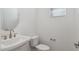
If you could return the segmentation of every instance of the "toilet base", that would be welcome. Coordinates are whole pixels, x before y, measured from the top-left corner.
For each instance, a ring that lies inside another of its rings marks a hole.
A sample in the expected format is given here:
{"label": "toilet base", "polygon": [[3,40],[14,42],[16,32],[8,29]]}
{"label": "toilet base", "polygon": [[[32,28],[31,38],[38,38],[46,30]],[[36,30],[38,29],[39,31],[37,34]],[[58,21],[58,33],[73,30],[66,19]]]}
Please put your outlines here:
{"label": "toilet base", "polygon": [[31,47],[31,51],[51,51],[49,50],[40,50],[35,47]]}

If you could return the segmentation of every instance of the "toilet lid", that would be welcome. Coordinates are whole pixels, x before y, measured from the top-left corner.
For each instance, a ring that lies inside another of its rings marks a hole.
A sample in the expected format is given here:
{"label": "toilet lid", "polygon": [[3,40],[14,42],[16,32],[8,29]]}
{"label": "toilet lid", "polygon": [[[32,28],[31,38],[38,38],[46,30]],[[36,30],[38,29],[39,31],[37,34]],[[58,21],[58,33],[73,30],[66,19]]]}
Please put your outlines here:
{"label": "toilet lid", "polygon": [[42,50],[49,50],[50,49],[49,46],[42,44],[40,44],[36,46],[37,49]]}

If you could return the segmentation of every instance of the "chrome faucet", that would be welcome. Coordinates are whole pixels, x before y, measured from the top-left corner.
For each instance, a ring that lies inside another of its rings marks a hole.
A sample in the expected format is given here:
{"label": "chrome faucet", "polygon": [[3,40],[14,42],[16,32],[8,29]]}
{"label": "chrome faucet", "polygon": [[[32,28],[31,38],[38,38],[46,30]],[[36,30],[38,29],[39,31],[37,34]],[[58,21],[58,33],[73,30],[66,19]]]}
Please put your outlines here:
{"label": "chrome faucet", "polygon": [[12,38],[12,34],[11,31],[13,30],[10,30],[9,38]]}
{"label": "chrome faucet", "polygon": [[[16,33],[13,31],[15,30],[10,30],[9,38],[16,37]],[[14,35],[12,35],[12,31],[14,32]]]}

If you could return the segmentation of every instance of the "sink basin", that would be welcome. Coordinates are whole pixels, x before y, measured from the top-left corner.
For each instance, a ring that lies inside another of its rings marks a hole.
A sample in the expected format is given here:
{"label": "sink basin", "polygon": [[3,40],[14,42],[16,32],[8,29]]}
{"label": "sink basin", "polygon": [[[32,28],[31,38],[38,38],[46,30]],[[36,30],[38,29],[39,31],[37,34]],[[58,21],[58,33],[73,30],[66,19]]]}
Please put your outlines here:
{"label": "sink basin", "polygon": [[21,46],[25,44],[29,41],[30,41],[31,37],[27,36],[19,35],[19,34],[14,38],[9,39],[5,40],[0,40],[0,51],[6,51],[14,49]]}

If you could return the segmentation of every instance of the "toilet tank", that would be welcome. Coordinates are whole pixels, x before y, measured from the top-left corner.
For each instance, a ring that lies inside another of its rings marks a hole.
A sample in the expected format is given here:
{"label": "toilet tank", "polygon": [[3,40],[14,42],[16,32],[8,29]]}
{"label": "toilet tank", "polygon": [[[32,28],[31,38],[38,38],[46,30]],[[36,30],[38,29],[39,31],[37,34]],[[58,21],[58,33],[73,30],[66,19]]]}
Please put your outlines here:
{"label": "toilet tank", "polygon": [[39,44],[39,36],[33,36],[31,39],[31,46],[35,47],[36,46]]}

